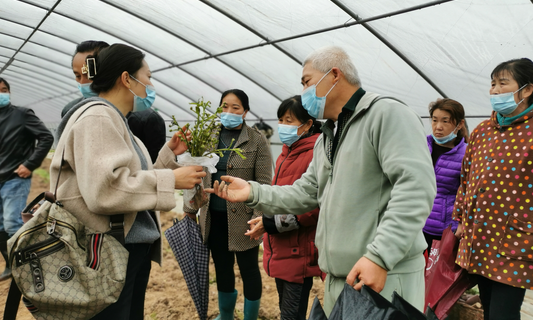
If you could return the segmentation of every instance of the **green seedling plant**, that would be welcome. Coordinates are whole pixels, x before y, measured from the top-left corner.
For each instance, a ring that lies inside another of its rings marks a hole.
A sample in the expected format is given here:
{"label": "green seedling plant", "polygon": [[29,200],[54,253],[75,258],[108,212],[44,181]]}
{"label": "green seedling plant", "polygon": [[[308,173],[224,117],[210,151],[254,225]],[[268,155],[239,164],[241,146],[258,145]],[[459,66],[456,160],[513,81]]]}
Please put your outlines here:
{"label": "green seedling plant", "polygon": [[[192,102],[190,109],[196,114],[196,122],[192,125],[188,123],[181,127],[176,119],[173,115],[171,125],[170,132],[176,132],[177,131],[181,133],[180,138],[187,146],[188,150],[192,157],[201,157],[206,156],[212,158],[213,153],[218,154],[222,158],[224,155],[224,151],[234,152],[243,159],[246,159],[241,148],[232,148],[235,139],[232,140],[228,148],[217,149],[218,143],[218,138],[221,128],[221,124],[216,121],[219,117],[223,110],[223,105],[217,108],[212,114],[207,111],[211,106],[210,101],[204,101],[203,98],[196,102]],[[208,197],[201,185],[196,185],[194,189],[194,196],[190,199],[187,197],[190,206],[194,209],[198,209],[208,203]],[[190,139],[186,138],[190,131]]]}
{"label": "green seedling plant", "polygon": [[[201,99],[196,102],[189,103],[192,105],[190,109],[195,113],[197,119],[193,126],[188,122],[184,127],[180,126],[173,115],[170,132],[178,131],[182,133],[180,139],[187,144],[188,150],[193,157],[209,156],[212,157],[211,153],[215,153],[222,157],[224,156],[223,151],[229,151],[234,152],[239,155],[242,159],[246,159],[240,148],[232,148],[235,139],[232,139],[230,146],[227,148],[217,149],[218,141],[218,135],[222,126],[216,120],[222,112],[223,106],[218,107],[213,114],[208,113],[206,108],[211,108],[211,102]],[[191,140],[186,139],[187,131],[190,131],[191,135]]]}

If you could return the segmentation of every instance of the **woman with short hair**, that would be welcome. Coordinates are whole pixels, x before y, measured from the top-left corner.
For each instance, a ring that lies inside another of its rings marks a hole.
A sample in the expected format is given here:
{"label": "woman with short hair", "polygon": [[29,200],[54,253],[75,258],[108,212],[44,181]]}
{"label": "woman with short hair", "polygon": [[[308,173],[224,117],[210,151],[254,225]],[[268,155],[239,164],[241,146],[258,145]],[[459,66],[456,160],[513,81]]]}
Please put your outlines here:
{"label": "woman with short hair", "polygon": [[459,187],[461,167],[468,139],[468,133],[466,128],[464,108],[460,103],[452,99],[440,99],[430,104],[429,109],[432,132],[427,138],[428,147],[432,158],[436,178],[437,192],[431,212],[423,229],[424,236],[428,245],[428,257],[430,254],[433,240],[440,240],[443,232],[451,223],[454,232],[457,227],[457,222],[452,219],[453,208],[457,191]]}

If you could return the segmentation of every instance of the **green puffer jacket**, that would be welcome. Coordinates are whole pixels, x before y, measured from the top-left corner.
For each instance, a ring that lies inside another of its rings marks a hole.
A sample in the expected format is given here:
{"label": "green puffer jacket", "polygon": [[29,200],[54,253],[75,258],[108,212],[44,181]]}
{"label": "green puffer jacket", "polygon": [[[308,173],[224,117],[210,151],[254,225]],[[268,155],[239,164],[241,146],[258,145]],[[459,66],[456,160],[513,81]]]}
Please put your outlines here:
{"label": "green puffer jacket", "polygon": [[319,266],[325,272],[337,277],[346,277],[358,259],[364,256],[392,273],[407,273],[422,270],[424,266],[423,252],[426,247],[422,229],[431,210],[436,192],[436,181],[423,127],[420,117],[407,106],[392,99],[380,99],[369,108],[372,101],[380,95],[366,92],[357,104],[357,92],[344,107],[355,111],[342,132],[332,163],[327,159],[325,147],[333,135],[333,123],[329,119],[324,128],[324,134],[319,137],[315,145],[313,159],[306,173],[291,186],[263,186],[251,181],[252,191],[246,204],[265,213],[290,214],[302,214],[319,206],[321,211],[317,226],[316,243],[319,250]]}

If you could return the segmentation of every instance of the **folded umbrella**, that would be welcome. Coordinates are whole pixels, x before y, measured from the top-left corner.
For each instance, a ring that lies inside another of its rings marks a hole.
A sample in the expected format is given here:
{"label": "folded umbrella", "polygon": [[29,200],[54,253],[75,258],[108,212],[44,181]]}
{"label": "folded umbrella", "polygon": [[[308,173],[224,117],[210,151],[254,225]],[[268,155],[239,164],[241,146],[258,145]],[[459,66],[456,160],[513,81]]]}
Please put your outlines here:
{"label": "folded umbrella", "polygon": [[203,244],[200,227],[192,218],[186,216],[181,220],[174,219],[174,225],[165,231],[165,235],[183,273],[188,288],[198,313],[200,320],[207,320],[209,285],[209,251],[206,245]]}

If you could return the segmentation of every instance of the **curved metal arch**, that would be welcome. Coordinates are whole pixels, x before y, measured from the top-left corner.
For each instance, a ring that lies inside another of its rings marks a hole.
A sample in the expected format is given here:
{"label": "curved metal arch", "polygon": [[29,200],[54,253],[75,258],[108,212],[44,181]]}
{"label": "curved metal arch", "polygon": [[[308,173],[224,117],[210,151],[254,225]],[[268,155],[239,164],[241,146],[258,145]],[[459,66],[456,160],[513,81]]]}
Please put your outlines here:
{"label": "curved metal arch", "polygon": [[[35,41],[28,40],[27,43],[31,43],[42,47],[65,55],[72,56],[70,55],[72,54],[61,51],[56,48],[53,48],[49,46],[39,43]],[[17,37],[3,32],[0,32],[0,34],[6,36],[20,40],[24,40],[25,39],[21,37]],[[41,31],[40,29],[39,31]]]}
{"label": "curved metal arch", "polygon": [[431,2],[395,11],[382,14],[352,22],[346,22],[346,23],[329,27],[299,34],[294,35],[278,39],[266,41],[258,44],[243,47],[223,52],[200,58],[190,60],[185,62],[155,70],[155,72],[198,62],[209,59],[215,59],[222,56],[266,46],[301,38],[336,30],[344,28],[347,28],[364,23],[375,21],[413,11],[418,10],[456,0],[436,0]]}
{"label": "curved metal arch", "polygon": [[[172,90],[188,99],[192,102],[196,101],[196,100],[178,90],[175,89],[171,86],[165,82],[159,79],[154,77],[156,80]],[[189,109],[185,110],[190,114],[195,115],[193,111]],[[211,113],[212,113],[209,109],[208,111]],[[171,100],[166,99],[169,101]]]}
{"label": "curved metal arch", "polygon": [[[184,108],[171,101],[171,100],[162,95],[158,93],[157,96],[162,98],[162,99],[166,101],[182,110],[190,114],[190,112],[187,112],[188,111]],[[164,114],[168,117],[170,118],[173,117],[165,112],[161,111],[161,109],[157,108],[156,108],[158,111]]]}
{"label": "curved metal arch", "polygon": [[[74,44],[75,45],[79,44],[69,39],[65,38],[53,33],[42,30],[38,30],[38,31],[43,33],[57,38]],[[30,26],[20,22],[11,20],[10,19],[2,18],[0,16],[0,20],[6,21],[17,25],[23,26],[28,28],[32,29],[34,28]],[[25,3],[26,3],[30,5],[34,5],[33,4],[25,2],[22,0],[18,0]],[[38,7],[42,9],[45,7]]]}
{"label": "curved metal arch", "polygon": [[[39,80],[35,80],[30,77],[29,76],[20,74],[15,76],[11,75],[9,76],[8,81],[11,82],[15,81],[19,81],[25,85],[23,86],[30,87],[34,90],[35,90],[33,94],[31,95],[35,95],[35,92],[42,92],[43,90],[44,89],[52,92],[57,91],[55,92],[60,91],[66,92],[68,90],[63,89],[59,90],[57,90],[57,87],[52,84],[47,83],[43,83]],[[8,70],[5,71],[8,72]]]}
{"label": "curved metal arch", "polygon": [[[66,93],[41,99],[31,103],[32,104],[37,104],[46,101],[53,100],[59,98],[60,98],[78,93],[80,91],[74,91],[72,92]],[[27,104],[22,107],[26,107],[30,105],[31,104]]]}
{"label": "curved metal arch", "polygon": [[[50,111],[55,114],[61,113],[61,109],[62,110],[64,106],[56,105],[58,106],[54,105],[51,107],[55,110],[45,109],[40,109],[44,112],[42,113],[46,113],[50,114]],[[19,90],[18,88],[17,91],[19,91],[22,93],[30,93],[33,91],[26,89],[28,88],[23,88],[23,83],[19,83],[20,84],[18,85],[24,89]],[[25,104],[26,107],[30,105],[32,105],[36,102],[32,102],[28,104]],[[16,80],[12,82],[16,84],[17,84],[19,80]],[[38,101],[41,100],[43,99],[39,99]]]}
{"label": "curved metal arch", "polygon": [[55,4],[52,6],[34,29],[23,43],[10,59],[0,70],[0,74],[11,64],[15,57],[18,53],[35,33],[54,10],[59,4],[62,0],[57,0]]}
{"label": "curved metal arch", "polygon": [[19,75],[28,77],[32,80],[35,80],[41,83],[49,83],[53,85],[53,86],[62,90],[71,90],[75,89],[75,86],[67,84],[65,81],[45,75],[39,72],[35,72],[35,71],[22,68],[12,64],[9,68],[4,71],[9,72]]}
{"label": "curved metal arch", "polygon": [[[262,34],[226,11],[213,4],[208,1],[204,0],[199,1],[217,11],[236,23],[240,25],[265,41],[270,41],[267,37]],[[300,65],[304,62],[301,61],[287,51],[276,44],[273,44],[273,48],[274,47],[283,53],[291,59]]]}
{"label": "curved metal arch", "polygon": [[[23,51],[20,50],[20,47],[19,50],[16,50],[17,55],[20,52],[27,55],[41,59],[41,60],[49,62],[60,67],[65,68],[65,66],[59,63],[52,60],[47,59],[37,55]],[[14,59],[13,59],[4,65],[4,66],[1,71],[0,74],[14,61]],[[14,49],[6,46],[0,45],[1,48],[5,48],[10,50],[14,50],[15,51]],[[15,55],[14,53],[14,55],[13,58]]]}
{"label": "curved metal arch", "polygon": [[[68,89],[61,87],[54,81],[53,83],[49,82],[45,82],[41,80],[34,78],[31,76],[24,73],[18,73],[15,71],[8,69],[7,69],[3,71],[6,72],[13,73],[15,78],[17,77],[20,79],[24,79],[24,81],[28,81],[29,83],[33,83],[40,86],[52,89],[68,90]],[[67,86],[67,85],[62,83],[62,85]],[[68,87],[72,88],[72,85]],[[10,77],[13,78],[13,75]]]}
{"label": "curved metal arch", "polygon": [[[127,41],[120,36],[109,32],[101,28],[83,21],[79,19],[76,19],[63,13],[53,12],[53,13],[76,22],[85,25],[102,32],[110,35],[118,39]],[[217,89],[212,85],[187,71],[180,68],[179,69],[188,74],[199,80],[200,82],[204,83],[208,86],[219,92],[222,92]],[[170,61],[154,53],[143,48],[144,51],[149,53],[154,56],[164,61],[170,65],[174,65]],[[46,7],[36,4],[27,2],[23,0],[20,1],[39,8],[44,9]],[[141,17],[141,21],[142,20],[155,26],[160,28],[162,28],[152,23],[153,22],[147,21]],[[173,104],[180,109],[184,110],[184,111],[188,112],[187,110],[171,102]],[[120,9],[123,11],[133,16],[137,17],[136,15],[127,11]],[[173,90],[179,93],[175,88],[169,87]],[[194,99],[190,101],[195,101]],[[155,71],[151,72],[154,73]]]}
{"label": "curved metal arch", "polygon": [[[391,50],[401,59],[408,65],[420,76],[432,87],[444,98],[448,97],[436,84],[405,55],[376,30],[367,23],[363,22],[360,24],[371,33],[385,45]],[[338,0],[332,0],[330,1],[353,18],[354,20],[359,21],[364,20]]]}
{"label": "curved metal arch", "polygon": [[[52,73],[56,76],[66,77],[62,75],[57,73],[53,70],[43,67],[27,61],[18,59],[14,62],[21,62],[37,68],[38,69],[31,69],[17,65],[12,65],[12,66],[37,73],[48,77],[50,76],[46,73],[43,73],[39,71],[35,71],[41,69]],[[9,59],[10,57],[4,55],[0,55],[0,57],[3,57]],[[57,79],[58,81],[66,83],[64,81]],[[65,77],[69,80],[71,78]]]}
{"label": "curved metal arch", "polygon": [[[203,52],[209,57],[213,56],[210,52],[196,44],[186,39],[174,32],[162,26],[158,25],[147,19],[137,14],[119,6],[106,0],[100,0],[103,2],[113,7],[137,18],[153,26],[158,28]],[[263,90],[271,95],[280,101],[282,101],[282,99],[276,95],[256,81],[248,76],[243,72],[224,61],[216,57],[215,59],[228,67],[259,87]],[[222,92],[206,81],[200,78],[186,70],[182,69],[179,64],[177,65],[169,62],[170,66],[152,71],[153,73],[169,69],[175,67],[183,71],[209,86],[219,92],[222,93]],[[251,114],[256,115],[251,112]]]}

